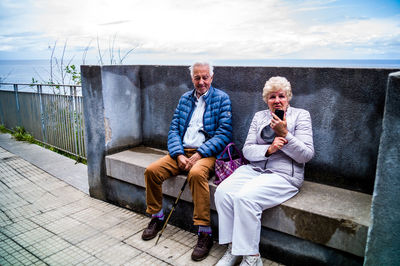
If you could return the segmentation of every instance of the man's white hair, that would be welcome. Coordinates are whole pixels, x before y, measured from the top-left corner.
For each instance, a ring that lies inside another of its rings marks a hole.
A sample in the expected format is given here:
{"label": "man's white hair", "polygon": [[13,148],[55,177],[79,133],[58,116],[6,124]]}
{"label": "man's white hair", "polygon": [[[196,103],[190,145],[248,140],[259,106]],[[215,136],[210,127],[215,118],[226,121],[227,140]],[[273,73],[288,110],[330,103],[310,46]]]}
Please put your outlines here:
{"label": "man's white hair", "polygon": [[209,70],[210,77],[211,75],[212,77],[214,73],[213,72],[213,68],[214,68],[212,64],[210,62],[204,61],[196,61],[198,62],[194,62],[189,68],[191,77],[193,77],[194,73],[194,67],[199,66],[208,66]]}

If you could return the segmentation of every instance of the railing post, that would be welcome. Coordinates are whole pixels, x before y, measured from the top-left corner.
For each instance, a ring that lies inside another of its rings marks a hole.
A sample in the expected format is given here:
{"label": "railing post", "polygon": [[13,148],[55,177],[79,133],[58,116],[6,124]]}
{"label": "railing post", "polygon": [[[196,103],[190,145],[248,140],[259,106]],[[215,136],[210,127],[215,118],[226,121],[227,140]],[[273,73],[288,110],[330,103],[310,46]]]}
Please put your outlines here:
{"label": "railing post", "polygon": [[0,121],[1,125],[7,126],[5,124],[5,118],[3,112],[3,108],[1,98],[0,100]]}
{"label": "railing post", "polygon": [[75,103],[74,105],[75,99],[76,90],[77,89],[73,90],[74,86],[70,86],[70,110],[71,120],[71,125],[73,128],[73,136],[75,151],[76,156],[78,156],[79,157],[77,140],[77,136],[76,136],[78,129],[77,131],[77,126],[75,120]]}
{"label": "railing post", "polygon": [[45,112],[43,107],[42,94],[42,85],[37,85],[37,91],[39,99],[40,109],[41,123],[42,135],[44,144],[45,143],[47,143],[47,138],[45,122]]}
{"label": "railing post", "polygon": [[13,84],[15,96],[16,105],[17,113],[17,125],[14,126],[23,126],[21,122],[20,106],[19,101],[18,88],[18,84]]}
{"label": "railing post", "polygon": [[18,89],[18,84],[14,84],[14,86],[13,84],[14,88],[16,103],[17,111],[19,112],[20,109],[19,104]]}
{"label": "railing post", "polygon": [[77,90],[76,86],[73,86],[74,99],[75,115],[75,123],[77,135],[77,143],[79,151],[78,152],[78,156],[81,157],[86,157],[84,156],[86,155],[82,154],[83,150],[81,143],[81,141],[80,141],[82,137],[81,134],[81,127],[82,129],[81,120],[81,116],[79,115],[78,106],[79,102],[78,104]]}

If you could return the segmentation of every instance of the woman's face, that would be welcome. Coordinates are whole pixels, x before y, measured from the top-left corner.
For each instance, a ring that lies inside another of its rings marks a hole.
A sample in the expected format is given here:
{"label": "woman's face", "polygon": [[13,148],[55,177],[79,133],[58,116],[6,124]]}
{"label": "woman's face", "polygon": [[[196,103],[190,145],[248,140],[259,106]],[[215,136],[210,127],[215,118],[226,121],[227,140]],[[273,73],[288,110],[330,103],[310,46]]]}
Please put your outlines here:
{"label": "woman's face", "polygon": [[267,98],[268,100],[268,106],[271,112],[273,112],[278,109],[280,110],[284,110],[286,112],[289,102],[285,92],[282,90],[278,90],[278,91],[269,93]]}

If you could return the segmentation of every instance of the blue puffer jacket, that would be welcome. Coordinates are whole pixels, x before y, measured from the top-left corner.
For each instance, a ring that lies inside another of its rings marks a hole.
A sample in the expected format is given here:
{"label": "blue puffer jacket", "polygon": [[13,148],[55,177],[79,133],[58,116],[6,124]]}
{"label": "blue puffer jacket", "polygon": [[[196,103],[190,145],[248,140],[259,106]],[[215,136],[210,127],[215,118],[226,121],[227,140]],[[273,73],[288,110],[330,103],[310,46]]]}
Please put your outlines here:
{"label": "blue puffer jacket", "polygon": [[[206,105],[203,120],[204,131],[207,132],[206,141],[196,150],[204,157],[217,156],[232,139],[232,122],[231,103],[228,95],[224,92],[216,88],[210,87],[209,92],[204,98]],[[181,96],[177,107],[174,113],[170,128],[168,135],[168,150],[171,157],[175,159],[179,155],[184,153],[184,149],[182,142],[185,133],[191,118],[195,105],[194,89]]]}

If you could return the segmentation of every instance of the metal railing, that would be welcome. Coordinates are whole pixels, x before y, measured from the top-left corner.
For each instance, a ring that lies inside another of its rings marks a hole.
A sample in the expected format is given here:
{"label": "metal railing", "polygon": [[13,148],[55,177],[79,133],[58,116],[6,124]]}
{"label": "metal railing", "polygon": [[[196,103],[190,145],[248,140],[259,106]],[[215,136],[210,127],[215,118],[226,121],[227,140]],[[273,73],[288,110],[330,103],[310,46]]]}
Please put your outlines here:
{"label": "metal railing", "polygon": [[[0,90],[0,123],[11,130],[17,126],[21,126],[34,137],[38,141],[78,157],[86,159],[86,153],[84,141],[84,126],[83,105],[82,96],[77,96],[77,88],[80,89],[80,85],[48,84],[28,84],[0,83],[0,87],[6,86],[12,86],[12,90]],[[30,89],[36,89],[36,92],[29,92],[19,91],[19,86],[29,86]],[[60,92],[62,87],[63,93],[55,94],[54,87]],[[43,88],[52,88],[47,92],[43,92]]]}

